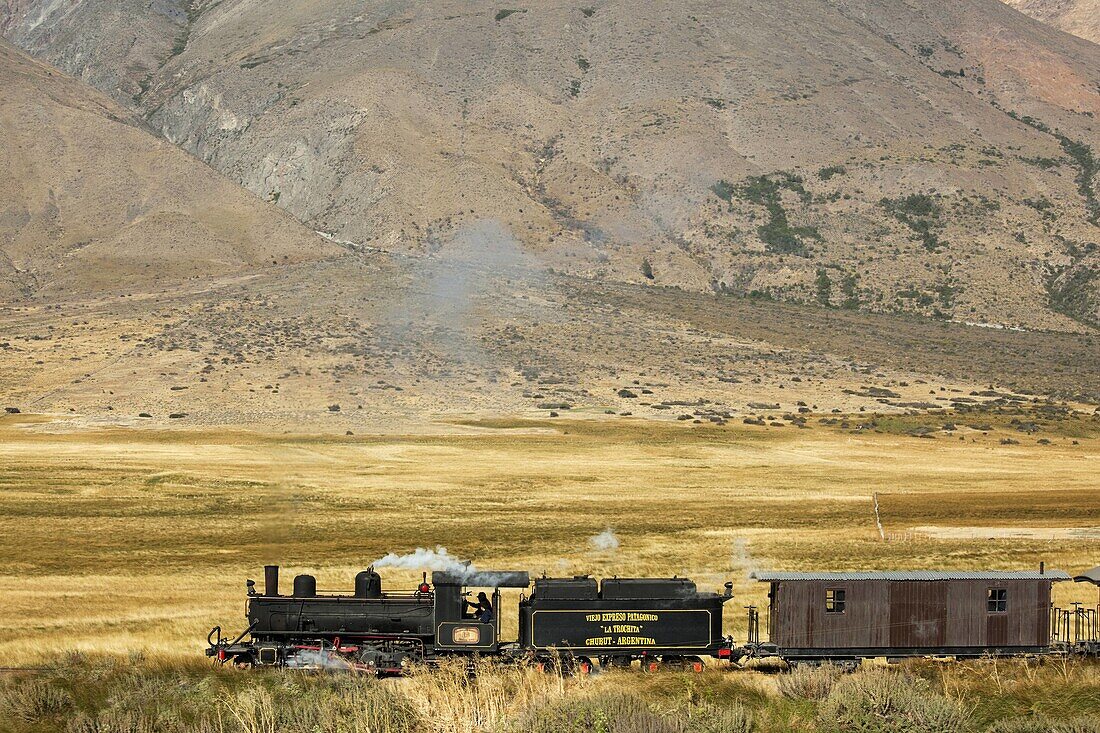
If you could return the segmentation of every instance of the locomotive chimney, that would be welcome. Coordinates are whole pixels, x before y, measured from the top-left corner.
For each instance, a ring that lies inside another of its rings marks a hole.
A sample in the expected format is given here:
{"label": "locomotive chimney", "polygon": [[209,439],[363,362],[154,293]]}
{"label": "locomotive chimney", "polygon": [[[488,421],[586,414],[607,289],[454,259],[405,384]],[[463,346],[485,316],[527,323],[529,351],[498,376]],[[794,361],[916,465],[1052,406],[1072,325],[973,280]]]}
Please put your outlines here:
{"label": "locomotive chimney", "polygon": [[1040,568],[1039,570],[1040,574],[1045,574],[1045,561],[1041,561],[1040,564]]}
{"label": "locomotive chimney", "polygon": [[279,565],[266,565],[264,569],[265,573],[265,590],[264,594],[267,596],[279,596]]}

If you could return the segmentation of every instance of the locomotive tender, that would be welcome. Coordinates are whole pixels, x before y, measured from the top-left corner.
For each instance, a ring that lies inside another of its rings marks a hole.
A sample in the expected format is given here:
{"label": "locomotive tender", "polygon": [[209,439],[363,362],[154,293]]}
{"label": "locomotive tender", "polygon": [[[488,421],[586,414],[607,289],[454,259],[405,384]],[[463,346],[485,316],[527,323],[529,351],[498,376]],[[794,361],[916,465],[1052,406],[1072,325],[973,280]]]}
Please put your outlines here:
{"label": "locomotive tender", "polygon": [[[957,657],[1065,654],[1100,656],[1100,607],[1077,603],[1067,610],[1051,606],[1051,584],[1070,580],[1100,585],[1100,566],[1073,578],[1059,571],[989,572],[754,573],[754,578],[769,584],[768,641],[761,641],[759,610],[749,606],[749,635],[743,647],[723,632],[723,607],[732,597],[732,583],[726,583],[723,593],[702,592],[687,578],[607,578],[600,583],[588,576],[530,579],[527,571],[434,572],[410,592],[383,591],[381,578],[372,567],[356,575],[352,594],[319,592],[313,576],[297,575],[290,595],[279,594],[279,567],[266,566],[263,594],[248,580],[247,628],[231,641],[216,627],[209,633],[207,655],[227,664],[315,669],[350,669],[382,675],[401,674],[410,664],[452,657],[489,657],[511,663],[553,664],[569,670],[587,670],[597,659],[602,667],[627,666],[638,659],[649,671],[665,666],[702,670],[704,657],[731,661],[772,658],[792,664],[830,662],[853,664],[862,658]],[[501,587],[532,591],[518,602],[518,640],[501,640]],[[491,611],[467,612],[469,588],[491,590]]]}

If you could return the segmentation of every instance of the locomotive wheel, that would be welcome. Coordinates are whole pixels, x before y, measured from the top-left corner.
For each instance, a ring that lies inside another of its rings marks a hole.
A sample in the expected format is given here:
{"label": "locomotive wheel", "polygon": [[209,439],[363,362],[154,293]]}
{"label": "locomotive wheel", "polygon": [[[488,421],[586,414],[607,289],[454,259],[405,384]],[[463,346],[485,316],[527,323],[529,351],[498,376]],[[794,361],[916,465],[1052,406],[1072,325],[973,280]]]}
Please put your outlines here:
{"label": "locomotive wheel", "polygon": [[554,674],[565,675],[567,663],[565,659],[557,658],[544,657],[536,659],[534,663],[537,669],[541,672],[549,674]]}
{"label": "locomotive wheel", "polygon": [[590,657],[569,655],[558,658],[541,658],[536,660],[535,664],[540,671],[547,673],[553,673],[563,676],[584,676],[590,674],[593,670],[593,663]]}
{"label": "locomotive wheel", "polygon": [[630,668],[632,664],[632,659],[628,656],[605,656],[599,658],[600,667],[609,669],[614,668]]}

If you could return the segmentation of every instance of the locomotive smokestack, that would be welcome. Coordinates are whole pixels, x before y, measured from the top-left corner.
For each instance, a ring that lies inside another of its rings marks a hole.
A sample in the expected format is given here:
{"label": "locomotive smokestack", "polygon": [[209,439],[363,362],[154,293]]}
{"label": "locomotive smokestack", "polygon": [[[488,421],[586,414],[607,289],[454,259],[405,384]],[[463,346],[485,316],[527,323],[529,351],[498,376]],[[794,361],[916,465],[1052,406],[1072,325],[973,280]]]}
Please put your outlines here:
{"label": "locomotive smokestack", "polygon": [[1039,570],[1040,574],[1045,574],[1045,561],[1041,561],[1040,564],[1040,568]]}
{"label": "locomotive smokestack", "polygon": [[279,596],[279,565],[266,565],[264,569],[265,571],[265,596]]}

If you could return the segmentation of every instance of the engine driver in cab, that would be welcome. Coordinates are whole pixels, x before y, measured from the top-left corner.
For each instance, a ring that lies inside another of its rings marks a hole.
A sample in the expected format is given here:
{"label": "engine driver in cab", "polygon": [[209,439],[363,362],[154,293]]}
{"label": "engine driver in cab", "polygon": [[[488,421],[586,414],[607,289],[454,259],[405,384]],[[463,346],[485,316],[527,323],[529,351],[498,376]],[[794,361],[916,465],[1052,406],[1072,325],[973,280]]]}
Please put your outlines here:
{"label": "engine driver in cab", "polygon": [[493,608],[491,603],[485,592],[479,592],[477,602],[474,603],[464,599],[463,601],[465,608],[469,609],[471,618],[477,619],[481,623],[490,625],[493,621]]}

